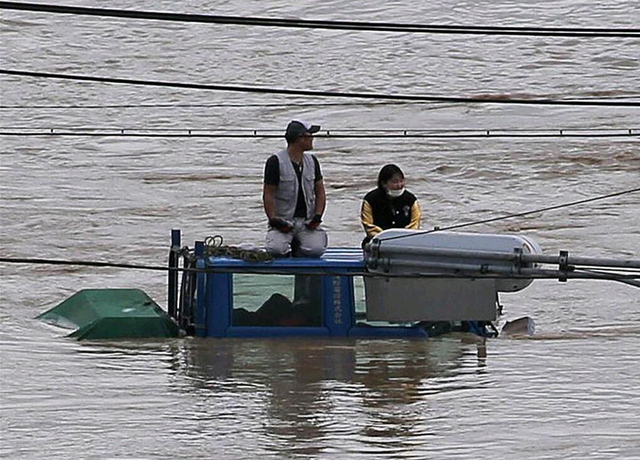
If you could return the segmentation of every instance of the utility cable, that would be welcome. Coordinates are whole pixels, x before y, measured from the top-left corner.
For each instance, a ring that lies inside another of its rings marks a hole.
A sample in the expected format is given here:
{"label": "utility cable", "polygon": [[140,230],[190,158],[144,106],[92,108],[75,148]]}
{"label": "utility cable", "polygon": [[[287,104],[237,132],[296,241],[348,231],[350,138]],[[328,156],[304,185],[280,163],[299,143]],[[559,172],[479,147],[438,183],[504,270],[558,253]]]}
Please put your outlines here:
{"label": "utility cable", "polygon": [[[520,139],[571,138],[640,138],[640,129],[591,129],[530,130],[518,129],[452,130],[383,130],[321,130],[313,137],[328,139],[466,139],[472,140],[477,139],[515,138]],[[246,130],[170,128],[72,128],[16,127],[0,127],[0,136],[21,137],[118,137],[141,138],[231,138],[278,139],[283,137],[281,130],[253,129]]]}
{"label": "utility cable", "polygon": [[412,24],[344,21],[311,20],[276,18],[248,17],[174,13],[95,8],[0,1],[0,9],[6,9],[39,12],[137,19],[148,19],[152,20],[251,26],[320,29],[343,30],[353,30],[375,32],[423,33],[438,34],[467,34],[533,36],[594,37],[640,38],[640,29],[634,28],[613,29],[608,28],[524,27],[500,26],[475,26]]}
{"label": "utility cable", "polygon": [[77,266],[100,267],[135,269],[162,271],[172,270],[189,271],[189,269],[180,269],[176,268],[170,269],[168,267],[138,264],[104,262],[102,262],[79,260],[44,259],[38,258],[22,258],[0,257],[0,262],[9,263],[29,264],[40,265],[72,265]]}
{"label": "utility cable", "polygon": [[295,96],[329,97],[375,99],[420,102],[455,103],[478,103],[542,105],[599,106],[640,107],[640,101],[582,100],[532,99],[512,99],[504,96],[496,97],[487,96],[471,97],[455,97],[374,93],[302,90],[231,85],[207,84],[158,81],[78,75],[5,69],[0,69],[0,74],[7,75],[95,82],[179,88],[249,93],[276,94]]}
{"label": "utility cable", "polygon": [[[143,103],[141,104],[89,104],[79,105],[75,104],[55,105],[0,105],[0,110],[33,110],[50,109],[54,110],[65,109],[89,109],[129,109],[152,108],[167,108],[171,109],[190,108],[256,108],[282,108],[282,103],[177,103]],[[319,103],[315,102],[301,103],[295,104],[299,107],[337,106],[352,105],[360,105],[360,102],[342,101],[344,102],[327,102]],[[392,102],[382,101],[378,104],[397,104],[397,102]],[[625,97],[616,97],[619,99]]]}

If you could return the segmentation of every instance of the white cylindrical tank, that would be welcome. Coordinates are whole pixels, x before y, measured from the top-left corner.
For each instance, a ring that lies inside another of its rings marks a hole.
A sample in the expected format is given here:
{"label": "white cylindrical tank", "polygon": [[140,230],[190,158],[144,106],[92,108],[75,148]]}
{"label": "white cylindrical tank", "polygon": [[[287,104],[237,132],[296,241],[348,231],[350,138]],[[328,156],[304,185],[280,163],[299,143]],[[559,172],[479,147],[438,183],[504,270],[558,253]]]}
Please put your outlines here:
{"label": "white cylindrical tank", "polygon": [[542,250],[536,241],[527,236],[519,235],[487,234],[444,231],[434,231],[430,232],[402,229],[389,229],[378,234],[365,248],[365,260],[370,272],[399,274],[408,273],[437,273],[474,275],[491,274],[496,277],[495,282],[496,291],[505,292],[513,292],[521,290],[531,284],[532,279],[524,278],[509,278],[508,275],[518,273],[518,268],[535,268],[537,264],[521,264],[518,254],[542,254]]}

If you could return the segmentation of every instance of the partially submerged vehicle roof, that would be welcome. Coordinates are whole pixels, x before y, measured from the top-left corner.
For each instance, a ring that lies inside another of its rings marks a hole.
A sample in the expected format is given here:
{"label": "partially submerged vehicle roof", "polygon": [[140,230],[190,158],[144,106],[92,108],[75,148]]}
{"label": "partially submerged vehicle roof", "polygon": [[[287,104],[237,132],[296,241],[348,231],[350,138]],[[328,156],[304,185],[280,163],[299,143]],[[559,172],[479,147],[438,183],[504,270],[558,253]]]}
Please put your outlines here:
{"label": "partially submerged vehicle roof", "polygon": [[41,314],[37,318],[47,323],[66,328],[78,328],[69,335],[79,340],[86,339],[150,338],[157,337],[178,337],[179,329],[176,323],[143,291],[139,289],[86,289],[78,292],[55,307]]}

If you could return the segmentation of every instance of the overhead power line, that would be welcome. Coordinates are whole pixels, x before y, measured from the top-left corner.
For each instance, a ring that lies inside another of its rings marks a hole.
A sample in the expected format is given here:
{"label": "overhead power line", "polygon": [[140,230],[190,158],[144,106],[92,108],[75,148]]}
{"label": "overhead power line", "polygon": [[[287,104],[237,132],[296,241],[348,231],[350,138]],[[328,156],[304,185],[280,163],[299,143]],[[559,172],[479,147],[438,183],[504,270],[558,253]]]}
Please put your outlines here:
{"label": "overhead power line", "polygon": [[[528,138],[532,139],[555,138],[640,138],[640,129],[599,129],[595,128],[581,129],[567,129],[470,129],[448,130],[426,129],[354,129],[320,130],[314,137],[341,139],[412,139],[416,138],[429,139],[475,139],[498,138]],[[69,127],[0,127],[0,136],[25,137],[59,136],[74,137],[120,137],[143,138],[282,138],[283,134],[280,129],[233,129],[146,128],[88,127],[77,128]]]}
{"label": "overhead power line", "polygon": [[207,84],[159,81],[81,75],[77,75],[5,69],[0,69],[0,74],[8,75],[81,81],[137,85],[233,92],[271,94],[276,94],[292,96],[330,97],[349,98],[374,99],[414,102],[449,103],[481,103],[506,104],[549,105],[640,107],[640,101],[600,100],[569,99],[565,100],[551,99],[533,99],[511,98],[504,96],[448,97],[444,96],[410,95],[374,93],[303,90],[232,85]]}
{"label": "overhead power line", "polygon": [[5,9],[63,14],[67,14],[138,19],[231,25],[298,28],[369,31],[376,32],[424,33],[435,34],[466,34],[534,36],[597,37],[640,38],[640,29],[634,28],[613,29],[609,28],[529,27],[497,26],[478,26],[419,24],[403,24],[399,23],[311,20],[275,18],[226,16],[125,10],[54,5],[0,1],[0,9]]}
{"label": "overhead power line", "polygon": [[[171,109],[186,108],[238,108],[242,109],[255,107],[264,108],[274,107],[279,108],[283,107],[281,103],[235,103],[231,102],[217,103],[158,103],[104,104],[49,104],[43,105],[39,104],[17,105],[2,105],[0,101],[0,110],[23,110],[46,109],[58,110],[61,109],[87,110],[98,109],[129,109],[152,108],[167,108]],[[353,105],[360,105],[360,102],[348,101],[342,101],[340,102],[326,102],[320,103],[316,102],[298,103],[298,107],[338,106]],[[378,104],[397,104],[397,102],[391,101],[382,101]],[[624,97],[617,96],[618,99],[624,99]]]}

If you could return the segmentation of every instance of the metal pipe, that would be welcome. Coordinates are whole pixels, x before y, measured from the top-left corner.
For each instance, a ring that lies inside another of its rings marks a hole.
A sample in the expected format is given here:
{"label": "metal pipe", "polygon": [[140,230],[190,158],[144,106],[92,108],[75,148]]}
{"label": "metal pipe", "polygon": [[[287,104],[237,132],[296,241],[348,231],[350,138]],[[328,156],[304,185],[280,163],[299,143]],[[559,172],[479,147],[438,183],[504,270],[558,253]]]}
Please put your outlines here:
{"label": "metal pipe", "polygon": [[[422,268],[444,270],[455,272],[476,272],[480,275],[484,273],[499,273],[518,274],[516,267],[511,265],[507,266],[503,266],[475,263],[464,263],[446,262],[422,260],[416,260],[384,257],[376,260],[378,270],[389,271],[393,269],[397,274],[399,269],[418,268]],[[368,267],[369,261],[365,259]]]}
{"label": "metal pipe", "polygon": [[479,278],[483,277],[499,275],[504,278],[523,279],[548,278],[563,279],[591,279],[619,281],[634,286],[640,287],[640,281],[626,278],[618,274],[612,273],[606,273],[554,270],[535,268],[481,264],[461,264],[441,262],[420,261],[394,258],[393,260],[387,258],[377,260],[378,268],[382,270],[381,275],[385,276],[387,271],[394,269],[394,276],[410,276],[434,275],[438,273],[424,273],[419,270],[444,270],[449,272],[442,275],[449,277],[452,273],[467,277],[474,275]]}
{"label": "metal pipe", "polygon": [[[518,248],[514,248],[514,253],[440,248],[428,248],[416,246],[386,246],[381,243],[377,249],[379,257],[401,254],[420,256],[432,256],[437,257],[509,261],[515,263],[526,264],[539,263],[556,264],[560,264],[561,256],[554,256],[548,255],[516,252]],[[597,258],[573,256],[568,256],[566,262],[569,265],[582,265],[617,268],[627,268],[640,269],[640,259],[630,259],[624,260],[605,258]]]}
{"label": "metal pipe", "polygon": [[[623,260],[607,258],[598,258],[575,256],[567,255],[567,259],[566,264],[574,266],[582,265],[585,266],[593,266],[617,268],[623,268],[640,269],[640,259],[631,259]],[[556,256],[537,254],[532,254],[524,253],[522,256],[522,261],[526,263],[530,262],[534,262],[550,264],[560,264],[560,260],[561,256]]]}
{"label": "metal pipe", "polygon": [[428,248],[417,246],[410,246],[406,245],[400,246],[386,246],[381,244],[377,250],[380,257],[401,254],[425,256],[433,256],[451,258],[469,258],[495,260],[502,260],[516,262],[518,258],[518,254],[514,252],[510,253],[502,252],[495,252],[472,250],[467,250],[443,248]]}

